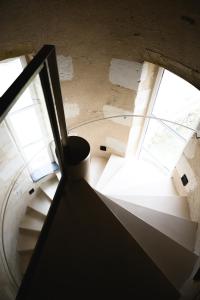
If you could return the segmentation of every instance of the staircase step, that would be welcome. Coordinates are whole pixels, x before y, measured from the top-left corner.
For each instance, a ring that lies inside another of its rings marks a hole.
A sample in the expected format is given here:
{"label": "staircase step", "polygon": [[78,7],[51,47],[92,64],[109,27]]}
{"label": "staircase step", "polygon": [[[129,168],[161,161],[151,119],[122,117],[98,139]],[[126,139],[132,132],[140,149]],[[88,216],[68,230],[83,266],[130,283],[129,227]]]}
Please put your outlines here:
{"label": "staircase step", "polygon": [[32,253],[24,253],[20,255],[20,268],[23,275],[24,275],[27,269],[27,268],[32,256]]}
{"label": "staircase step", "polygon": [[53,177],[49,179],[45,182],[40,185],[40,189],[52,200],[53,200],[55,193],[57,189],[58,184],[58,180],[56,176]]}
{"label": "staircase step", "polygon": [[[106,295],[112,295],[111,298],[132,299],[163,299],[170,300],[179,298],[179,294],[169,281],[156,266],[136,241],[119,222],[94,191],[84,180],[79,180],[69,183],[67,183],[53,219],[46,239],[45,239],[39,260],[35,265],[33,277],[30,276],[30,288],[26,289],[22,282],[21,290],[25,289],[27,299],[62,299],[63,294],[67,291],[69,295],[73,295],[75,299],[79,299],[81,290],[83,298],[95,298],[94,292],[98,291],[100,298],[104,299]],[[64,276],[57,276],[60,274],[64,274]]]}
{"label": "staircase step", "polygon": [[122,195],[120,194],[116,196],[114,195],[110,195],[109,198],[115,198],[113,199],[123,200],[127,202],[132,203],[161,212],[168,214],[173,215],[177,217],[185,219],[190,220],[189,209],[187,199],[186,197],[178,196],[157,196],[137,195],[138,194],[130,195]]}
{"label": "staircase step", "polygon": [[59,171],[55,173],[58,180],[59,182],[61,178],[61,172]]}
{"label": "staircase step", "polygon": [[39,235],[39,233],[37,232],[33,232],[21,231],[18,236],[18,242],[17,251],[21,252],[32,251],[34,249],[38,239]]}
{"label": "staircase step", "polygon": [[160,212],[128,202],[121,200],[110,198],[111,200],[119,205],[145,222],[161,232],[181,245],[191,251],[195,251],[195,243],[198,224],[194,222],[174,216]]}
{"label": "staircase step", "polygon": [[111,200],[104,196],[101,196],[103,201],[118,219],[121,223],[129,232],[132,236],[143,249],[146,253],[154,262],[157,266],[174,286],[179,290],[191,274],[194,266],[198,259],[197,255],[183,247],[154,228],[146,223],[142,220],[117,204]]}
{"label": "staircase step", "polygon": [[37,212],[31,211],[27,211],[27,212],[23,218],[19,226],[20,229],[35,231],[41,231],[42,228],[44,223],[45,217],[41,215],[40,216]]}
{"label": "staircase step", "polygon": [[90,166],[89,184],[93,187],[95,187],[101,176],[104,170],[108,160],[104,157],[93,156],[91,159]]}
{"label": "staircase step", "polygon": [[174,186],[172,179],[166,176],[161,173],[155,168],[149,164],[142,161],[135,160],[131,159],[125,159],[122,167],[118,170],[110,181],[102,188],[100,192],[106,195],[112,195],[116,196],[120,194],[123,195],[132,195],[136,194],[145,195],[155,195],[162,196],[160,195],[168,196],[177,195],[177,192]]}
{"label": "staircase step", "polygon": [[116,173],[122,166],[124,161],[124,158],[115,155],[111,155],[103,171],[101,176],[98,181],[95,187],[95,189],[101,192],[101,191],[109,181]]}
{"label": "staircase step", "polygon": [[44,192],[40,192],[40,193],[36,195],[36,197],[31,200],[28,206],[29,207],[34,210],[45,216],[46,216],[49,210],[51,203],[49,197],[44,194]]}

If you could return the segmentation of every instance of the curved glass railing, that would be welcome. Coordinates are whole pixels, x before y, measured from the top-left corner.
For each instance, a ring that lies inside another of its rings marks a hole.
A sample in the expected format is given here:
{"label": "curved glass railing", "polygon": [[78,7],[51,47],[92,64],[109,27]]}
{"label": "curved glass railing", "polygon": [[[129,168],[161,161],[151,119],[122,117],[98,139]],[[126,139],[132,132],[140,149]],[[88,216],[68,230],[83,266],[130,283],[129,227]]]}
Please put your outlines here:
{"label": "curved glass railing", "polygon": [[[81,123],[69,129],[69,134],[83,137],[90,143],[91,149],[91,156],[102,156],[109,157],[110,154],[125,156],[130,139],[134,138],[137,133],[132,126],[137,124],[140,126],[144,120],[151,120],[156,122],[157,130],[152,131],[148,136],[148,127],[141,140],[139,157],[160,168],[167,168],[160,159],[167,156],[169,161],[174,154],[173,163],[178,160],[187,142],[180,135],[180,128],[190,132],[190,137],[198,133],[196,129],[178,123],[149,116],[137,115],[116,115],[104,118],[96,119]],[[15,287],[18,288],[21,278],[19,266],[19,259],[17,251],[17,242],[19,223],[25,211],[30,196],[28,192],[34,187],[40,185],[40,180],[33,182],[33,174],[35,162],[43,160],[44,155],[47,155],[49,149],[52,151],[53,161],[56,162],[55,147],[53,140],[49,138],[47,143],[41,147],[39,151],[35,152],[27,164],[25,163],[19,152],[14,141],[13,141],[8,128],[3,123],[2,128],[1,136],[5,136],[4,140],[6,146],[6,137],[9,142],[9,160],[12,153],[12,165],[16,165],[16,168],[11,175],[11,163],[5,164],[4,174],[0,174],[0,178],[6,176],[10,178],[4,192],[0,193],[4,199],[1,214],[1,243],[3,251],[3,255],[6,269]],[[160,157],[154,157],[156,151],[163,151],[164,147],[167,147],[165,155],[161,152]],[[104,152],[100,146],[105,146]],[[177,133],[174,126],[179,129]],[[40,163],[39,167],[42,168]]]}
{"label": "curved glass railing", "polygon": [[112,153],[112,151],[120,155],[124,155],[129,152],[131,156],[135,155],[148,161],[166,170],[166,172],[171,172],[180,155],[191,136],[195,134],[197,138],[199,134],[197,129],[173,121],[160,118],[153,116],[148,116],[128,114],[123,114],[121,115],[113,115],[84,122],[70,129],[70,134],[76,134],[88,140],[90,144],[94,144],[94,136],[100,145],[97,145],[95,151],[102,154],[99,150],[99,146],[102,145],[107,146],[108,153]]}
{"label": "curved glass railing", "polygon": [[[43,151],[48,149],[46,147],[42,147],[39,152],[34,155],[30,161],[26,163],[22,163],[20,167],[15,174],[11,180],[11,183],[7,190],[5,194],[5,198],[3,202],[1,214],[1,247],[3,254],[4,260],[8,274],[12,281],[15,287],[19,286],[21,279],[21,272],[19,269],[19,265],[17,251],[18,234],[20,219],[22,218],[29,200],[30,200],[30,196],[29,191],[33,189],[37,188],[39,180],[35,183],[30,173],[30,168],[34,161],[41,158],[41,153],[43,156]],[[42,172],[43,176],[39,179],[42,179],[46,176],[52,173],[54,170],[48,169],[45,175]],[[48,143],[53,145],[53,139]]]}
{"label": "curved glass railing", "polygon": [[194,128],[188,126],[171,120],[161,118],[149,115],[131,114],[121,114],[117,115],[113,115],[105,117],[95,119],[83,122],[78,124],[79,125],[74,126],[69,129],[69,132],[72,132],[71,131],[87,125],[101,121],[107,120],[124,119],[131,118],[131,119],[135,118],[150,119],[165,122],[171,125],[175,125],[182,128],[186,129],[195,133],[198,133],[198,130]]}

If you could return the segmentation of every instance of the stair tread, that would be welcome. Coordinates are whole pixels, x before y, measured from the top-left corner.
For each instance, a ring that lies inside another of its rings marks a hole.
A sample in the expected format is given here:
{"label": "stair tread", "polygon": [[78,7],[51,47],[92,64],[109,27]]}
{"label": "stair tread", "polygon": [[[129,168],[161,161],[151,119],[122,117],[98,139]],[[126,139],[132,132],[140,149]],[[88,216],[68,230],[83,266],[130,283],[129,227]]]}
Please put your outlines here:
{"label": "stair tread", "polygon": [[114,202],[135,215],[164,234],[171,238],[175,241],[179,243],[190,251],[194,251],[197,230],[198,226],[197,222],[195,222],[181,218],[168,214],[161,212],[156,211],[152,209],[122,200],[115,199],[113,198],[109,198]]}
{"label": "stair tread", "polygon": [[[39,259],[41,263],[35,265],[33,282],[31,289],[27,290],[27,298],[51,298],[52,294],[58,299],[62,298],[63,293],[68,289],[69,294],[74,293],[77,285],[77,280],[71,280],[74,274],[79,274],[78,279],[78,284],[86,297],[91,294],[91,281],[94,286],[94,289],[100,291],[102,296],[107,292],[111,292],[116,297],[120,295],[126,299],[131,298],[134,294],[138,298],[145,299],[149,297],[159,299],[178,299],[178,294],[176,290],[163,274],[142,249],[136,241],[124,228],[113,215],[90,186],[84,180],[80,180],[67,185],[62,196],[47,237]],[[55,286],[60,286],[61,289],[55,290]],[[62,273],[66,276],[57,276]],[[49,271],[50,276],[46,276]]]}
{"label": "stair tread", "polygon": [[102,200],[118,219],[124,227],[128,230],[130,234],[137,242],[154,262],[157,266],[174,286],[179,290],[185,282],[188,277],[191,273],[195,264],[198,259],[198,255],[182,246],[178,243],[168,237],[125,209],[106,197],[101,195]]}
{"label": "stair tread", "polygon": [[45,218],[41,215],[40,215],[33,211],[27,211],[27,212],[24,216],[21,222],[19,227],[22,229],[32,230],[37,231],[41,231],[42,228],[44,223]]}
{"label": "stair tread", "polygon": [[37,232],[27,232],[23,231],[25,232],[20,232],[18,238],[18,242],[17,251],[21,252],[22,251],[29,251],[34,249],[38,239],[39,235],[39,233]]}
{"label": "stair tread", "polygon": [[105,186],[114,175],[121,167],[125,159],[119,156],[115,155],[112,154],[109,159],[95,187],[97,190],[101,191],[102,188],[105,187]]}
{"label": "stair tread", "polygon": [[177,192],[172,181],[172,179],[166,176],[159,172],[156,168],[145,162],[132,159],[125,159],[122,167],[117,171],[109,182],[102,188],[100,192],[107,195],[114,194],[116,195],[121,194],[128,195],[132,194],[161,195],[177,195]]}
{"label": "stair tread", "polygon": [[31,199],[30,203],[28,204],[28,208],[29,207],[42,214],[46,216],[49,210],[51,203],[49,197],[44,194],[44,192],[40,192],[35,198]]}
{"label": "stair tread", "polygon": [[140,195],[126,195],[118,194],[120,195],[115,195],[111,194],[113,195],[107,195],[108,197],[132,203],[158,211],[172,215],[185,219],[190,220],[189,209],[187,199],[187,197],[173,195],[171,196],[162,196],[154,195],[156,196]]}
{"label": "stair tread", "polygon": [[52,200],[53,200],[58,184],[58,180],[56,176],[53,176],[55,177],[49,179],[40,185],[40,189]]}

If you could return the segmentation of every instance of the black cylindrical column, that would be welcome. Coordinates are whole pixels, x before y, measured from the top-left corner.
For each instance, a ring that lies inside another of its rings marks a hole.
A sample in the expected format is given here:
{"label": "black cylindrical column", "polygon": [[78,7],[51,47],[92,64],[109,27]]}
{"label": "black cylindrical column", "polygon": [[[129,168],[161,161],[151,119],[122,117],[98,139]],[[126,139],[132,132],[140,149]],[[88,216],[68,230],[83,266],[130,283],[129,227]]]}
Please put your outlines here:
{"label": "black cylindrical column", "polygon": [[66,166],[67,175],[70,180],[77,180],[81,178],[83,178],[88,181],[89,179],[89,175],[90,153],[90,146],[88,142],[84,139],[78,136],[69,136],[67,140],[67,146],[65,146],[64,150],[64,154]]}

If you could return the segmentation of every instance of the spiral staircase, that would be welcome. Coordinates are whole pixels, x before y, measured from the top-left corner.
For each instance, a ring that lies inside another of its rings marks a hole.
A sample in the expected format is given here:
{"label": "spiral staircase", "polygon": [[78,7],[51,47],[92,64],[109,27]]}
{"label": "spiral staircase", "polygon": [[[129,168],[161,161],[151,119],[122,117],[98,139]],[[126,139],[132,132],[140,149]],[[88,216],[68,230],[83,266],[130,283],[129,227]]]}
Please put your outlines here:
{"label": "spiral staircase", "polygon": [[[86,176],[81,176],[89,169],[82,165],[89,160],[89,150],[86,157],[81,142],[75,145],[70,141],[77,140],[81,141],[81,137],[68,136],[66,125],[55,54],[55,46],[45,45],[2,97],[3,106],[1,114],[2,121],[26,85],[36,73],[39,75],[56,148],[56,155],[61,172],[53,173],[39,182],[28,202],[26,210],[19,224],[17,253],[19,253],[22,282],[17,293],[16,300],[49,299],[80,299],[80,295],[93,299],[108,297],[126,299],[179,299],[189,278],[193,278],[200,252],[197,241],[198,223],[191,221],[186,197],[177,193],[173,183],[172,179],[162,174],[153,166],[143,161],[111,155],[106,163],[101,161],[101,157],[92,157],[90,167],[90,177],[88,181]],[[11,274],[7,260],[8,270]]]}
{"label": "spiral staircase", "polygon": [[[198,250],[196,247],[196,235],[198,227],[198,223],[190,221],[189,211],[186,197],[177,194],[171,178],[162,175],[153,167],[141,161],[129,160],[112,154],[106,164],[100,162],[98,170],[98,179],[93,180],[98,167],[94,166],[98,158],[91,159],[91,167],[90,182],[97,198],[102,200],[139,245],[177,290],[180,292],[184,284],[192,272],[194,266],[198,259]],[[41,184],[35,196],[29,203],[25,214],[19,227],[18,250],[20,255],[22,276],[24,274],[28,265],[35,246],[58,185],[60,174],[56,173],[52,177]]]}

